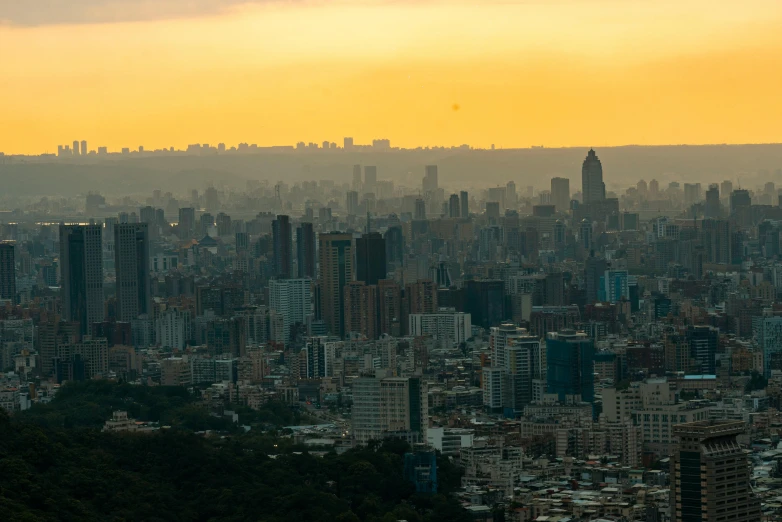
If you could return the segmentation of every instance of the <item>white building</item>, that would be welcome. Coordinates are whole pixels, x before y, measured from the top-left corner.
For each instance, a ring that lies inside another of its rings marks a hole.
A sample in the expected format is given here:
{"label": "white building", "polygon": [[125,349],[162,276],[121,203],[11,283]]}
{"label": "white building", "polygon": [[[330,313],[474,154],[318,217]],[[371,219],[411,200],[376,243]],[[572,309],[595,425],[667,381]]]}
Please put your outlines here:
{"label": "white building", "polygon": [[420,377],[389,377],[378,376],[357,378],[352,385],[353,403],[351,418],[352,422],[353,437],[356,442],[362,444],[374,439],[382,439],[388,437],[400,437],[411,443],[419,443],[427,440],[428,414],[428,393],[426,385]]}
{"label": "white building", "polygon": [[435,337],[439,340],[447,340],[456,345],[464,342],[471,337],[471,315],[467,313],[441,310],[440,312],[429,314],[409,314],[409,329],[410,335],[415,337],[426,336],[431,336]]}
{"label": "white building", "polygon": [[156,324],[156,343],[163,348],[173,348],[182,349],[186,347],[187,341],[192,338],[191,317],[190,312],[181,310],[168,310],[161,313]]}
{"label": "white building", "polygon": [[470,429],[458,428],[432,427],[427,429],[427,443],[445,455],[458,455],[462,448],[472,447],[475,435],[474,430]]}
{"label": "white building", "polygon": [[[299,323],[306,326],[308,317],[312,314],[312,281],[306,277],[297,279],[277,279],[269,281],[269,299],[270,309],[281,315],[283,320],[283,332],[290,332],[291,325]],[[287,342],[287,334],[283,342]]]}

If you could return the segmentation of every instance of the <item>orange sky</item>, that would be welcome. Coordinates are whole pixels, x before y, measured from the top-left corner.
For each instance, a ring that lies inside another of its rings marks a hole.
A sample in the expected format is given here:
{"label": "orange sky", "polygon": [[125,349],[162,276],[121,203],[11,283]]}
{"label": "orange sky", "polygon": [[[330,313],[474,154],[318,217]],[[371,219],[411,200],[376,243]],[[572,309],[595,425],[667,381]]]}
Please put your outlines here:
{"label": "orange sky", "polygon": [[366,2],[286,2],[249,5],[200,16],[127,23],[106,23],[93,11],[96,21],[79,25],[0,25],[0,150],[10,153],[35,153],[56,150],[56,144],[85,138],[93,148],[185,146],[189,143],[246,142],[266,145],[341,139],[352,135],[359,144],[384,136],[399,146],[470,144],[474,146],[585,145],[782,142],[782,3],[778,0],[676,0],[552,0],[443,2],[378,0]]}

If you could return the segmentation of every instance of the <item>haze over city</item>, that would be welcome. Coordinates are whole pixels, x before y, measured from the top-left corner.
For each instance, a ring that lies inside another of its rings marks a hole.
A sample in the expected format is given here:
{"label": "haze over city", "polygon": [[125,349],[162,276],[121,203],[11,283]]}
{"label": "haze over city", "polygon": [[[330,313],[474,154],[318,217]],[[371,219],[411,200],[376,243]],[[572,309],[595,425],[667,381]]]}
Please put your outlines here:
{"label": "haze over city", "polygon": [[782,522],[782,48],[782,1],[460,0],[0,0],[0,521],[384,522]]}

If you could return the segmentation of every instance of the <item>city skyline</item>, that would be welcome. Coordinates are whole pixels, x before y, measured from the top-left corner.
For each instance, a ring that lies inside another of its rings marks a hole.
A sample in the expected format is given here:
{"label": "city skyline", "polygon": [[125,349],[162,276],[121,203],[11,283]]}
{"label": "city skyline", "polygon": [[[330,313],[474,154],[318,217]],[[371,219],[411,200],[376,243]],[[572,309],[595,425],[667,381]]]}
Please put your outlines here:
{"label": "city skyline", "polygon": [[703,1],[614,3],[574,0],[549,3],[501,3],[379,2],[373,3],[265,2],[214,10],[202,3],[186,8],[172,0],[159,5],[128,1],[110,4],[96,0],[49,12],[43,20],[32,5],[4,6],[0,11],[0,50],[5,69],[0,99],[11,100],[4,113],[9,129],[0,148],[9,153],[40,153],[41,143],[56,144],[68,136],[98,137],[112,150],[142,142],[151,149],[190,142],[225,142],[288,143],[317,141],[321,137],[386,135],[405,148],[422,143],[471,144],[476,147],[557,146],[684,143],[764,143],[782,141],[774,122],[782,113],[774,88],[779,82],[782,41],[774,30],[782,19],[782,7],[776,2],[761,0],[749,6],[730,1],[714,5]]}

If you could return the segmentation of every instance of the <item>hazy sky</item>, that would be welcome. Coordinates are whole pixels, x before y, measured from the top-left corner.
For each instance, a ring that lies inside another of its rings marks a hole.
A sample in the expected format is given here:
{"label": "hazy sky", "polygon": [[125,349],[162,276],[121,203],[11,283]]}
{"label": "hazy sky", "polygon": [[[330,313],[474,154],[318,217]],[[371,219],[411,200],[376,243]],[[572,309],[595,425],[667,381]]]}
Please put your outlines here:
{"label": "hazy sky", "polygon": [[397,145],[470,143],[475,146],[584,145],[596,146],[635,143],[782,142],[782,0],[550,0],[441,2],[421,0],[322,1],[163,0],[0,0],[0,150],[10,153],[54,151],[57,144],[86,138],[92,147],[184,147],[187,143],[252,142],[268,145],[353,137],[361,144],[384,136]]}

